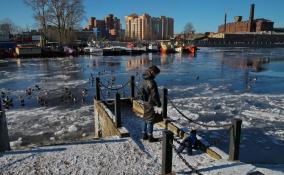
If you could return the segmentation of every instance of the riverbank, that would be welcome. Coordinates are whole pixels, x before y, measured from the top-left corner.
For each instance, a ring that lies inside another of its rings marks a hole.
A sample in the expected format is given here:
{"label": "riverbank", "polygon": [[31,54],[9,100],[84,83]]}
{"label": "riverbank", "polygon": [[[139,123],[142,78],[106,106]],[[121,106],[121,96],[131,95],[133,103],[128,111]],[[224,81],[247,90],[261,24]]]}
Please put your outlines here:
{"label": "riverbank", "polygon": [[[125,139],[109,138],[103,140],[91,141],[79,144],[75,143],[67,145],[44,147],[28,150],[11,151],[0,155],[0,174],[17,174],[21,175],[30,174],[67,174],[71,173],[80,174],[143,174],[155,175],[160,173],[161,165],[161,149],[157,145],[144,142],[147,153],[139,148],[131,139]],[[194,152],[193,157],[187,157],[187,160],[193,165],[198,165],[200,168],[202,173],[206,175],[218,175],[216,174],[229,175],[246,174],[250,172],[258,171],[264,174],[275,175],[281,175],[284,171],[284,165],[257,165],[257,167],[252,166],[239,163],[228,164],[221,161],[218,163],[214,163],[214,160]],[[173,171],[180,175],[187,174],[188,169],[174,152],[173,157]]]}
{"label": "riverbank", "polygon": [[[140,127],[143,121],[139,118],[133,115],[133,112],[123,110],[122,115],[122,124],[130,133],[130,138],[123,138],[113,137],[96,140],[91,140],[83,142],[72,142],[68,144],[56,146],[41,147],[29,149],[10,151],[0,155],[0,167],[1,173],[7,174],[11,173],[14,174],[37,174],[41,173],[46,174],[66,174],[70,173],[81,174],[147,174],[155,175],[161,173],[161,158],[162,154],[161,147],[161,142],[151,143],[141,140],[141,132]],[[225,158],[221,160],[214,160],[206,154],[195,149],[192,156],[183,155],[188,163],[197,169],[204,175],[217,175],[222,174],[226,175],[233,174],[246,174],[258,171],[264,173],[275,175],[281,174],[283,168],[280,164],[277,168],[258,168],[252,165],[239,162],[228,162]],[[187,174],[190,170],[173,151],[173,171],[179,174]],[[163,129],[155,128],[154,133],[154,137],[161,137]]]}

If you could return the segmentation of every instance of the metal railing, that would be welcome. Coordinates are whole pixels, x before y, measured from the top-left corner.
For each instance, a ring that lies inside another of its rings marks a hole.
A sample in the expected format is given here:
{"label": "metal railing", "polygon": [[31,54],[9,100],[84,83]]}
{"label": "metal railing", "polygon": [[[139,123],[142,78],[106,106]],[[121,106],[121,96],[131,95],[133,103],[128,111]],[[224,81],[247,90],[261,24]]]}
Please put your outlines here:
{"label": "metal railing", "polygon": [[[216,142],[214,144],[218,144],[220,142],[226,137],[229,132],[230,134],[229,156],[229,161],[234,161],[239,159],[239,148],[240,140],[241,126],[242,120],[238,119],[234,119],[230,122],[232,123],[223,124],[209,125],[211,124],[202,123],[187,116],[182,112],[172,100],[168,98],[168,91],[165,87],[163,90],[162,99],[162,115],[164,119],[170,119],[167,121],[171,121],[171,120],[167,115],[167,104],[168,100],[172,106],[180,115],[191,123],[204,127],[209,128],[222,128],[227,129],[227,132]],[[171,169],[167,168],[172,166],[172,154],[171,152],[173,148],[176,152],[177,151],[176,147],[173,145],[172,140],[174,140],[179,144],[181,143],[180,142],[172,137],[172,138],[166,138],[168,139],[167,141],[163,141],[162,166],[162,174],[166,174],[171,173]],[[191,173],[201,174],[197,169],[197,168],[190,165],[183,156],[179,153],[177,153],[180,159],[184,162],[187,167],[191,169]],[[136,85],[137,93],[141,92],[141,91]],[[207,147],[213,146],[213,144],[214,143],[210,143]],[[170,137],[172,136],[167,136],[167,134],[164,134],[164,137]],[[167,143],[171,145],[171,146],[165,144]]]}

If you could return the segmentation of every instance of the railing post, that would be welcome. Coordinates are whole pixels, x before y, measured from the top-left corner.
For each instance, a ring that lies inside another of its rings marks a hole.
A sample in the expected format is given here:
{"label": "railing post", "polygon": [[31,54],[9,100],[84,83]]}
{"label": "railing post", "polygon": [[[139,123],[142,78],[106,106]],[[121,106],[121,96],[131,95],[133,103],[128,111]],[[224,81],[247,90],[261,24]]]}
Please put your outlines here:
{"label": "railing post", "polygon": [[232,127],[230,133],[230,138],[229,155],[229,159],[230,161],[234,161],[239,160],[239,148],[240,142],[241,128],[242,120],[240,119],[233,119],[232,122]]}
{"label": "railing post", "polygon": [[172,148],[173,140],[173,133],[170,131],[166,130],[163,132],[162,149],[162,169],[161,174],[164,175],[168,174],[172,172],[172,158],[173,152]]}
{"label": "railing post", "polygon": [[164,88],[163,89],[162,104],[162,116],[165,120],[167,117],[167,110],[168,96],[168,89]]}
{"label": "railing post", "polygon": [[96,100],[98,100],[99,102],[100,98],[100,78],[98,77],[96,77]]}
{"label": "railing post", "polygon": [[131,76],[130,84],[131,88],[131,98],[134,98],[135,96],[135,77],[133,76]]}
{"label": "railing post", "polygon": [[3,108],[2,107],[2,99],[0,99],[0,152],[8,151],[11,150],[10,145],[8,131],[7,122],[5,112]]}
{"label": "railing post", "polygon": [[115,123],[117,128],[121,127],[121,107],[120,94],[118,93],[116,93],[115,106]]}

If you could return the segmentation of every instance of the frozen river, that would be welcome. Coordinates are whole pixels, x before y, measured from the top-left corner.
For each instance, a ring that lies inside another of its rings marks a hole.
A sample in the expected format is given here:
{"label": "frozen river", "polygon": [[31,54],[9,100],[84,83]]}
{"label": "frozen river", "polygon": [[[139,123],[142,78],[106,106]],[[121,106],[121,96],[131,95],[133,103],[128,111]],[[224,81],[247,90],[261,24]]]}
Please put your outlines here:
{"label": "frozen river", "polygon": [[[76,139],[88,139],[92,137],[93,125],[93,110],[92,101],[94,94],[94,87],[89,80],[92,73],[94,77],[100,76],[104,84],[112,82],[116,84],[122,84],[128,81],[131,75],[135,76],[138,83],[141,79],[141,74],[149,65],[154,64],[161,68],[161,72],[157,79],[158,86],[169,88],[169,96],[186,115],[205,123],[225,123],[236,117],[243,118],[243,128],[241,146],[241,160],[259,163],[284,163],[284,148],[284,49],[258,49],[236,48],[201,48],[196,56],[175,54],[169,55],[147,54],[133,57],[129,56],[104,57],[100,56],[87,56],[41,59],[43,58],[0,60],[0,95],[7,96],[13,99],[14,106],[6,111],[10,136],[13,147],[24,146],[34,146],[46,144],[66,142]],[[227,151],[227,139],[223,139],[224,129],[207,132],[207,129],[192,125],[178,115],[178,113],[169,105],[168,115],[184,128],[192,127],[199,129],[202,135],[212,142],[222,138],[217,145]],[[258,157],[245,156],[252,151],[262,152]],[[46,105],[41,106],[37,101],[39,97],[45,100]],[[119,91],[124,97],[129,95],[128,89]],[[21,106],[19,97],[24,98],[25,105]],[[29,96],[25,91],[30,88],[32,92]],[[277,155],[272,159],[265,159],[270,155]],[[71,92],[72,98],[67,97]]]}

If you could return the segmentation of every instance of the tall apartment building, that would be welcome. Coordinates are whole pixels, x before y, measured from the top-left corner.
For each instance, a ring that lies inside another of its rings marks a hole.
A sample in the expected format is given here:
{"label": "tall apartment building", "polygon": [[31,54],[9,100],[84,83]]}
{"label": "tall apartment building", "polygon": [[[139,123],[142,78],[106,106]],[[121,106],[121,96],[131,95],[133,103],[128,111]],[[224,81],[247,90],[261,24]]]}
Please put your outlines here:
{"label": "tall apartment building", "polygon": [[89,20],[87,30],[91,30],[95,31],[96,34],[98,39],[101,38],[105,38],[113,40],[118,39],[120,36],[121,25],[120,24],[120,19],[119,19],[112,14],[110,14],[106,16],[105,17],[103,20],[98,20],[94,17],[90,17]]}
{"label": "tall apartment building", "polygon": [[170,18],[163,16],[160,17],[161,21],[161,39],[167,39],[170,37],[168,36],[173,36],[173,32],[174,22],[173,18]]}
{"label": "tall apartment building", "polygon": [[151,15],[145,14],[139,16],[136,14],[131,14],[133,15],[126,16],[125,19],[126,26],[125,31],[125,36],[127,39],[146,40],[153,40],[168,39],[173,36],[174,32],[174,20],[171,18],[167,18],[169,17],[161,16],[160,18],[154,17],[149,16]]}

